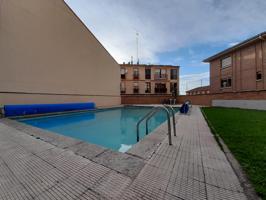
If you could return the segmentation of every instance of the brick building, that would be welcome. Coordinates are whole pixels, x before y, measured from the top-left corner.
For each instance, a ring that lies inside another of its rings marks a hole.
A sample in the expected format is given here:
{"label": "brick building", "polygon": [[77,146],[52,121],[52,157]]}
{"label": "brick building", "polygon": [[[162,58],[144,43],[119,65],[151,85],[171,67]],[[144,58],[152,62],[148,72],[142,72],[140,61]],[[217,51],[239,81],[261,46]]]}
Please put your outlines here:
{"label": "brick building", "polygon": [[257,91],[266,90],[266,82],[265,78],[266,70],[266,32],[263,32],[236,45],[219,53],[204,60],[204,62],[210,62],[210,93],[236,92],[253,91]]}
{"label": "brick building", "polygon": [[163,65],[155,65],[133,64],[121,64],[121,94],[149,94],[147,95],[154,94],[158,94],[179,95],[179,66]]}
{"label": "brick building", "polygon": [[210,92],[210,86],[201,86],[203,87],[199,87],[186,91],[186,95],[194,95],[209,94]]}

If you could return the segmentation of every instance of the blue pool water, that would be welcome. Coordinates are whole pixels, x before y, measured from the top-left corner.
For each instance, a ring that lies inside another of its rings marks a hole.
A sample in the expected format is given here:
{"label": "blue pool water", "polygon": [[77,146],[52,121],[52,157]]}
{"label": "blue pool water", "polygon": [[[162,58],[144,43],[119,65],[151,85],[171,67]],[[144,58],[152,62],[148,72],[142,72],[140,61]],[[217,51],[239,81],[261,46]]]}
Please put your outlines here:
{"label": "blue pool water", "polygon": [[[143,116],[151,110],[151,107],[135,107],[123,107],[119,108],[85,112],[79,113],[73,113],[69,114],[40,117],[18,119],[18,121],[40,128],[91,143],[92,143],[121,152],[125,152],[133,146],[137,142],[136,137],[136,124]],[[163,111],[159,111],[149,122],[149,133],[166,120],[166,115]],[[140,138],[145,137],[145,122],[140,127]]]}

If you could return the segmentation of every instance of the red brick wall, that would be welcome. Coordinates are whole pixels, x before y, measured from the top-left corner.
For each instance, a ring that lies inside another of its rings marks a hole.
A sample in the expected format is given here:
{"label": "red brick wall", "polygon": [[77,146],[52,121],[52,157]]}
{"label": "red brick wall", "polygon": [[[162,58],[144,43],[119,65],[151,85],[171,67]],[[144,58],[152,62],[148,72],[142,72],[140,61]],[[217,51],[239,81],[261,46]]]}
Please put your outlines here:
{"label": "red brick wall", "polygon": [[180,103],[184,102],[185,100],[189,100],[195,105],[202,105],[211,106],[212,99],[213,100],[217,99],[222,100],[262,100],[260,99],[266,100],[266,90],[262,90],[264,91],[260,91],[240,92],[233,92],[223,93],[211,94],[203,95],[185,96],[187,95],[177,97],[177,102]]}
{"label": "red brick wall", "polygon": [[122,104],[161,104],[164,99],[174,98],[169,95],[137,95],[121,95],[121,100]]}
{"label": "red brick wall", "polygon": [[[266,89],[261,91],[237,92],[219,93],[215,94],[195,95],[190,96],[188,95],[179,96],[175,99],[177,99],[177,103],[180,104],[184,102],[185,100],[189,100],[195,105],[200,105],[211,106],[212,99],[213,100],[217,99],[232,100],[262,100],[260,99],[266,100]],[[159,104],[165,99],[174,98],[171,96],[149,96],[137,95],[139,96],[131,95],[127,95],[125,96],[121,96],[122,102],[122,104]]]}
{"label": "red brick wall", "polygon": [[[210,89],[212,93],[235,92],[247,91],[254,90],[266,90],[266,41],[257,41],[256,43],[246,46],[239,50],[230,53],[225,56],[223,56],[210,62]],[[232,66],[221,70],[221,64],[220,60],[226,57],[231,55],[232,61]],[[232,86],[229,88],[221,88],[220,86],[222,78],[227,78],[232,77]],[[261,71],[264,79],[260,81],[256,81],[256,72]]]}

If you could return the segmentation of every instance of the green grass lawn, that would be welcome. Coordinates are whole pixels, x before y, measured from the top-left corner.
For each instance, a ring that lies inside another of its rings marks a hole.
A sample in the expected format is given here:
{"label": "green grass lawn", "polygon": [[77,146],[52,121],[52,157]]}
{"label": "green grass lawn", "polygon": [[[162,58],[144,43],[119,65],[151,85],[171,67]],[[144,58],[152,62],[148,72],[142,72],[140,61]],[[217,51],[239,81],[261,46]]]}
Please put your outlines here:
{"label": "green grass lawn", "polygon": [[247,174],[250,180],[253,184],[259,196],[266,200],[266,111],[249,110],[243,109],[221,108],[203,108],[202,110],[206,115],[209,122],[214,128],[216,133],[219,134],[241,165]]}

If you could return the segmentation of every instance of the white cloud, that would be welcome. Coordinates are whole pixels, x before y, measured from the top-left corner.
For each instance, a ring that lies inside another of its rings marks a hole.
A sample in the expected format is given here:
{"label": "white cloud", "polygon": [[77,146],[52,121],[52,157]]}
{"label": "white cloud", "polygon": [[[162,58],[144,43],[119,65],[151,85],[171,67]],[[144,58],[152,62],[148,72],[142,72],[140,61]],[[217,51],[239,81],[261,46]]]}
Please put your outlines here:
{"label": "white cloud", "polygon": [[232,42],[228,44],[228,47],[231,47],[236,45],[240,42]]}
{"label": "white cloud", "polygon": [[140,57],[142,62],[150,62],[152,63],[159,62],[157,53],[176,50],[182,47],[188,47],[194,44],[204,43],[205,44],[220,42],[228,42],[245,38],[264,30],[266,26],[266,0],[235,0],[231,1],[215,0],[151,0],[147,1],[139,0],[65,0],[80,17],[118,62],[129,61],[131,55],[136,56],[136,44],[135,35],[136,31],[140,33]]}
{"label": "white cloud", "polygon": [[197,87],[209,85],[209,72],[205,72],[203,73],[194,74],[184,75],[180,76],[180,94],[184,95],[186,92],[186,91]]}

